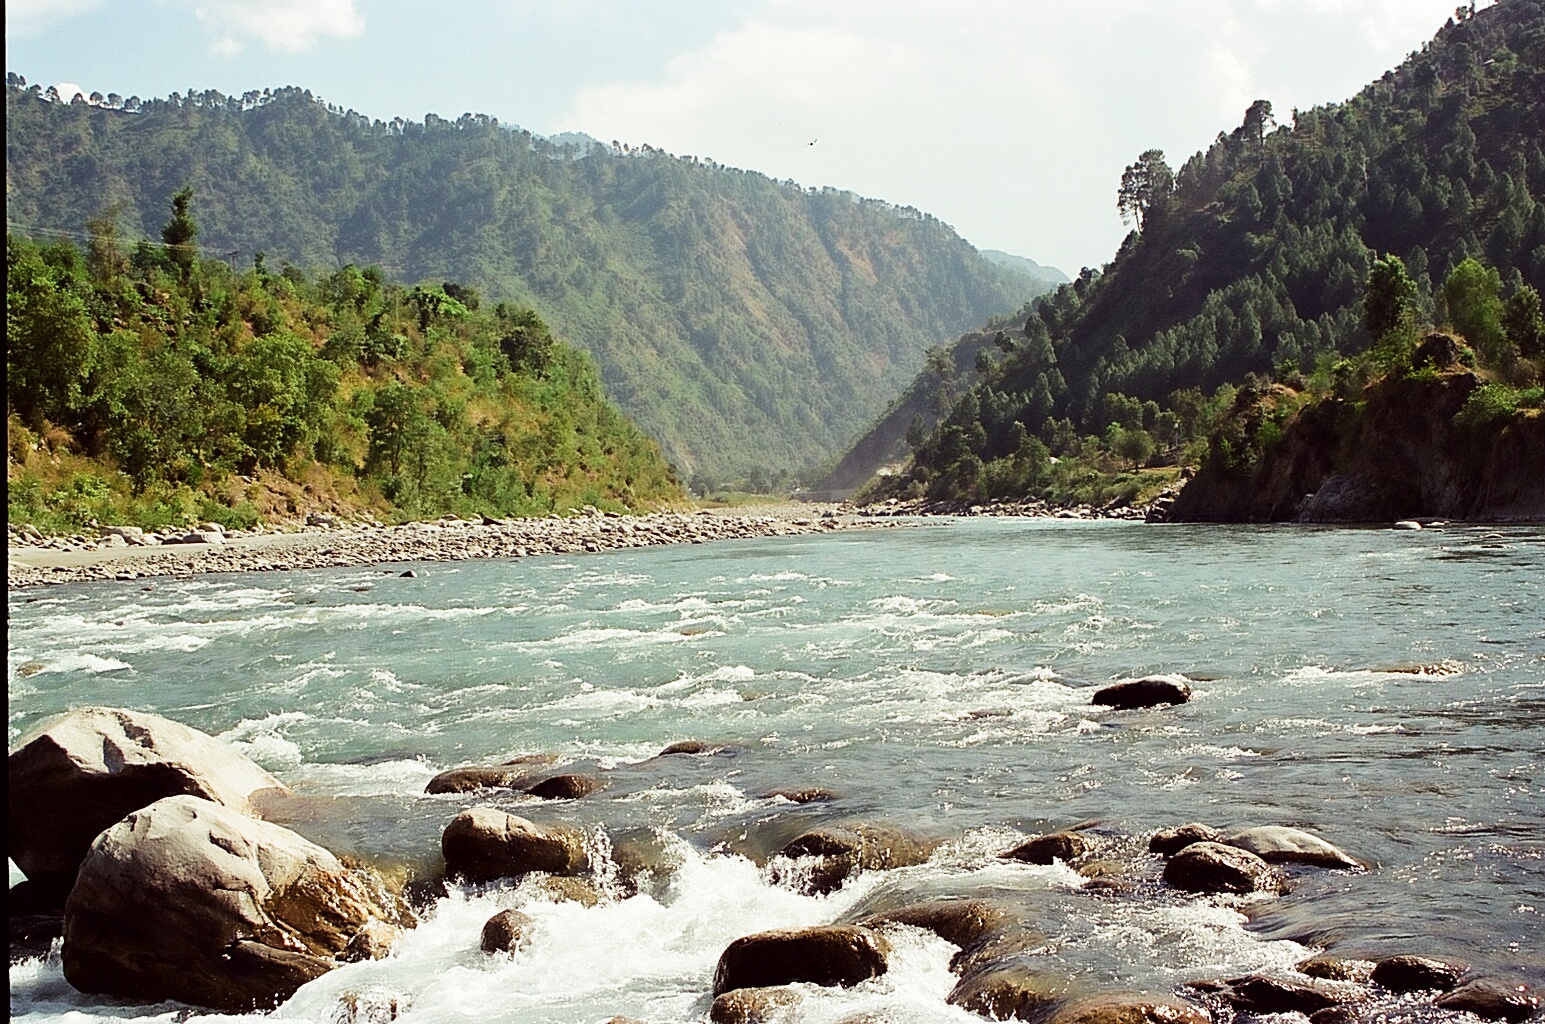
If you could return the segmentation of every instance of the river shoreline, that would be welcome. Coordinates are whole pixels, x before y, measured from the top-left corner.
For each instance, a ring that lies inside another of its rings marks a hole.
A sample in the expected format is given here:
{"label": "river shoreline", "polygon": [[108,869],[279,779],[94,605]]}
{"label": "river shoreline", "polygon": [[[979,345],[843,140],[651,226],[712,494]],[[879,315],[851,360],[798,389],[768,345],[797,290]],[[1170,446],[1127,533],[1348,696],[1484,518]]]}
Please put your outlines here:
{"label": "river shoreline", "polygon": [[8,549],[7,588],[12,591],[54,584],[137,580],[213,573],[310,569],[591,552],[673,544],[696,544],[722,540],[811,535],[843,530],[882,528],[901,524],[857,516],[837,505],[789,505],[622,516],[597,512],[561,518],[474,521],[454,518],[392,526],[361,524],[308,528],[292,532],[228,534],[201,541],[145,546],[105,546],[97,541],[66,547],[11,543]]}

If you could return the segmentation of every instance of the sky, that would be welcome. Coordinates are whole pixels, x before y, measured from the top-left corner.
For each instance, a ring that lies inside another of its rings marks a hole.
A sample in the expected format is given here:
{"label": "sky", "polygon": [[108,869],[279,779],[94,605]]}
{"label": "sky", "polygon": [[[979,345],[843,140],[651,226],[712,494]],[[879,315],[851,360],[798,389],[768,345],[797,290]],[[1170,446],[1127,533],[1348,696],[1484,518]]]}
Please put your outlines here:
{"label": "sky", "polygon": [[229,94],[292,84],[377,119],[483,113],[543,134],[573,131],[759,171],[810,186],[832,186],[935,214],[979,247],[1005,250],[1072,272],[1108,262],[1126,231],[1115,208],[1121,170],[1147,148],[1164,149],[1174,167],[1239,123],[1252,100],[1267,98],[1284,124],[1296,110],[1346,99],[1426,42],[1453,12],[1456,0],[457,0],[432,4],[402,0],[9,0],[6,6],[6,67],[35,83],[146,98],[213,88]]}

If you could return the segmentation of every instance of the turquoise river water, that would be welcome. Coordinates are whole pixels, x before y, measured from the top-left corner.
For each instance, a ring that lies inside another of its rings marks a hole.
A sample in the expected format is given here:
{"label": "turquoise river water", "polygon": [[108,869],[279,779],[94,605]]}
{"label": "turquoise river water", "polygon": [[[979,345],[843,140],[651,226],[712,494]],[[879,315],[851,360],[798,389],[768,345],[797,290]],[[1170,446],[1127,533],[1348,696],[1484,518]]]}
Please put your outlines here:
{"label": "turquoise river water", "polygon": [[[339,1023],[394,1003],[403,1022],[596,1022],[623,1013],[652,1022],[705,1020],[714,962],[734,937],[769,928],[844,921],[919,897],[979,893],[1014,907],[1046,937],[1034,960],[1088,989],[1170,991],[1191,980],[1285,970],[1312,953],[1446,955],[1545,984],[1545,530],[1520,526],[1412,532],[970,519],[833,535],[494,561],[369,568],[34,589],[9,594],[9,740],[68,707],[100,703],[157,712],[230,740],[297,791],[282,820],[334,851],[432,872],[444,823],[475,802],[590,829],[597,845],[646,835],[664,854],[652,886],[591,908],[551,901],[529,884],[452,889],[387,960],[346,966],[303,988],[276,1016]],[[1366,872],[1299,871],[1289,896],[1195,898],[1165,889],[1144,846],[1151,830],[1195,819],[1225,828],[1278,823],[1310,828],[1371,865]],[[782,884],[767,857],[801,830],[825,822],[887,824],[944,842],[924,866],[861,875],[830,896],[805,896]],[[951,945],[920,932],[902,932],[888,974],[849,990],[807,990],[797,1019],[819,1024],[871,1013],[895,1022],[980,1020],[947,1004]],[[520,795],[424,795],[424,783],[439,770],[544,752],[606,780],[606,790],[575,802],[544,802]],[[143,1008],[75,994],[62,978],[56,954],[11,965],[11,1020],[34,1024],[200,1016],[171,1004]],[[1092,892],[1073,870],[1000,861],[995,855],[1027,835],[1088,820],[1135,885],[1130,893]],[[1188,675],[1196,693],[1185,706],[1120,713],[1090,706],[1093,687],[1155,671]],[[478,951],[480,924],[500,907],[521,907],[538,922],[532,943],[511,959]],[[726,747],[709,756],[654,758],[664,744],[688,738]],[[769,792],[825,786],[838,800],[795,805]]]}

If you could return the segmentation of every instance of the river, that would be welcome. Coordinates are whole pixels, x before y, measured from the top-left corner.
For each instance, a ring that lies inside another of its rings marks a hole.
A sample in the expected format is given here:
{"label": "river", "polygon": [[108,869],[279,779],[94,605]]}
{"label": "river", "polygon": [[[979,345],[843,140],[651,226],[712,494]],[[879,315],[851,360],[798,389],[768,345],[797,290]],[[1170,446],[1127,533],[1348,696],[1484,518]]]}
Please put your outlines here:
{"label": "river", "polygon": [[[459,810],[480,802],[589,829],[597,846],[647,836],[666,862],[643,892],[590,907],[551,901],[530,884],[452,889],[388,960],[346,966],[308,985],[276,1012],[280,1018],[338,1022],[344,1001],[396,1007],[402,1021],[593,1022],[624,1013],[653,1023],[702,1019],[717,956],[734,937],[769,928],[853,920],[869,910],[934,895],[981,894],[1012,908],[1045,937],[1036,962],[1088,989],[1170,991],[1187,981],[1284,970],[1322,948],[1343,956],[1444,955],[1545,984],[1545,530],[1522,527],[1397,531],[961,518],[884,531],[502,560],[381,567],[30,589],[9,594],[9,740],[65,708],[95,703],[154,711],[230,740],[297,791],[282,820],[336,852],[432,871],[442,828]],[[1146,835],[1188,820],[1227,828],[1283,823],[1313,830],[1370,865],[1366,872],[1298,870],[1286,897],[1189,897],[1160,885]],[[829,822],[876,822],[942,842],[926,865],[859,876],[829,896],[806,896],[778,882],[766,858],[802,829]],[[850,990],[808,990],[797,1019],[817,1024],[871,1012],[893,1022],[980,1020],[947,1004],[951,945],[920,932],[899,934],[890,972]],[[607,786],[576,802],[422,792],[437,771],[546,752]],[[171,1004],[141,1008],[73,993],[53,957],[11,964],[11,1019],[34,1024],[189,1016]],[[1027,835],[1089,821],[1131,890],[1094,892],[1074,870],[1001,861],[996,855]],[[1145,673],[1184,673],[1196,692],[1184,706],[1118,713],[1089,705],[1093,687]],[[500,907],[520,907],[538,922],[532,944],[511,959],[478,951],[481,923]],[[722,748],[708,755],[654,757],[665,744],[689,738]],[[795,804],[769,793],[816,786],[837,794],[832,802]]]}

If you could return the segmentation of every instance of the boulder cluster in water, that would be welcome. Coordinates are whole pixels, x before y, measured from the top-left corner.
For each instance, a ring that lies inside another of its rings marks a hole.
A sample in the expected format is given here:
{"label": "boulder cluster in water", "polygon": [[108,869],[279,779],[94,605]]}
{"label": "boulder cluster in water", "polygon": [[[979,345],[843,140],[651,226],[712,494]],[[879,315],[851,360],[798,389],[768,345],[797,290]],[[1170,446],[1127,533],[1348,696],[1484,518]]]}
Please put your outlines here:
{"label": "boulder cluster in water", "polygon": [[[12,942],[57,922],[65,977],[80,991],[153,1002],[170,999],[231,1013],[276,1007],[304,984],[346,962],[388,957],[398,936],[418,922],[409,900],[369,868],[347,863],[288,829],[254,816],[254,800],[288,793],[278,780],[220,741],[157,715],[88,707],[43,724],[9,756],[9,854],[28,878],[11,893]],[[1404,954],[1373,962],[1320,955],[1298,964],[1290,976],[1255,975],[1194,981],[1169,992],[1091,992],[1030,956],[1046,943],[1034,926],[988,894],[959,894],[864,913],[825,925],[744,935],[725,947],[713,975],[708,1019],[721,1024],[784,1020],[805,997],[798,986],[853,986],[887,973],[897,929],[922,929],[959,948],[949,967],[959,978],[947,1001],[987,1019],[1056,1024],[1191,1024],[1293,1012],[1321,1024],[1383,1019],[1392,999],[1408,1013],[1426,1007],[1518,1022],[1538,1013],[1538,997],[1524,986],[1444,960]],[[1133,867],[1107,859],[1113,841],[1084,823],[1027,839],[998,855],[1006,861],[1065,865],[1085,878],[1084,893],[1117,898],[1145,882],[1185,894],[1275,894],[1289,890],[1293,872],[1368,869],[1360,861],[1311,831],[1276,824],[1225,832],[1200,822],[1152,833],[1145,864],[1163,865],[1158,879],[1131,878]],[[657,849],[622,843],[600,853],[576,827],[538,823],[493,807],[477,806],[456,814],[442,832],[443,877],[418,884],[420,898],[445,892],[448,881],[476,885],[535,879],[551,896],[592,906],[625,893],[645,873],[668,869]],[[858,874],[921,865],[940,844],[878,823],[847,821],[809,829],[785,844],[769,863],[771,881],[811,894],[833,892]],[[595,776],[550,773],[556,758],[536,754],[503,765],[456,768],[430,781],[430,793],[519,791],[557,800],[583,799],[605,788]],[[475,943],[490,957],[516,953],[529,939],[532,920],[508,908],[488,919]],[[1116,708],[1181,703],[1191,694],[1178,677],[1153,677],[1128,683],[1130,700],[1096,699]],[[689,740],[666,747],[659,756],[712,755],[722,748]],[[825,802],[837,794],[810,789],[785,798]]]}

